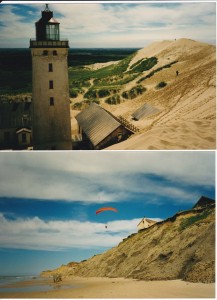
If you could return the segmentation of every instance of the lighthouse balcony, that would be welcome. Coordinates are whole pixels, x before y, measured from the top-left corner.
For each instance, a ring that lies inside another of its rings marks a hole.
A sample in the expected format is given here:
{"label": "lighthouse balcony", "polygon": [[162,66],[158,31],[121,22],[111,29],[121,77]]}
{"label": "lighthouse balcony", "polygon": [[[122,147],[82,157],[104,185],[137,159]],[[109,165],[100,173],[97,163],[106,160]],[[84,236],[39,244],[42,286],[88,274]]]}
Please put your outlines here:
{"label": "lighthouse balcony", "polygon": [[61,48],[69,48],[69,41],[67,40],[49,40],[41,41],[30,39],[30,48]]}

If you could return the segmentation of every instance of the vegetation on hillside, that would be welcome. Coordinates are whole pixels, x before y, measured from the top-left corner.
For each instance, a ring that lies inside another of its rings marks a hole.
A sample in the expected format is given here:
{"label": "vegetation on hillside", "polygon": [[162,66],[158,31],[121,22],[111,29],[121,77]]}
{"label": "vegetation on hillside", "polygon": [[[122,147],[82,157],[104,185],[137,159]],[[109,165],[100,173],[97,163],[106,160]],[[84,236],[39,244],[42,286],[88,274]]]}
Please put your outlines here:
{"label": "vegetation on hillside", "polygon": [[[72,99],[72,107],[76,109],[80,109],[92,102],[100,103],[100,101],[104,101],[109,104],[113,105],[130,99],[134,99],[145,92],[146,88],[142,85],[145,79],[149,78],[164,68],[168,68],[176,62],[171,63],[151,71],[148,75],[140,77],[144,72],[152,69],[158,62],[157,57],[143,58],[131,65],[130,64],[136,53],[134,49],[76,49],[70,49],[68,58],[69,68],[69,94]],[[0,88],[0,94],[9,99],[11,95],[31,94],[32,90],[31,75],[31,54],[29,49],[9,49],[0,51],[0,79],[1,83]],[[94,70],[88,65],[98,62],[117,61],[119,62]],[[127,85],[138,78],[137,84],[127,91]],[[81,96],[80,102],[76,101],[77,96]],[[164,87],[160,85],[157,88]]]}
{"label": "vegetation on hillside", "polygon": [[131,65],[130,70],[131,68],[132,72],[139,72],[137,73],[141,72],[146,71],[150,69],[155,65],[157,64],[158,60],[156,57],[152,57],[150,58],[142,59],[136,62],[135,64]]}
{"label": "vegetation on hillside", "polygon": [[175,64],[179,61],[174,61],[170,63],[156,69],[152,71],[147,75],[143,77],[142,77],[136,82],[139,83],[140,83],[145,80],[151,77],[156,73],[159,72],[164,69],[169,68],[174,64]]}
{"label": "vegetation on hillside", "polygon": [[120,104],[121,100],[120,95],[118,94],[116,94],[112,96],[107,98],[105,101],[107,104],[116,105],[116,104]]}
{"label": "vegetation on hillside", "polygon": [[79,102],[77,102],[72,105],[72,108],[76,110],[81,110],[85,108],[91,104],[92,103],[100,104],[100,101],[96,99],[88,99],[90,100],[86,100]]}
{"label": "vegetation on hillside", "polygon": [[156,85],[156,89],[160,89],[166,86],[168,84],[166,82],[162,81],[160,82]]}
{"label": "vegetation on hillside", "polygon": [[182,230],[183,230],[196,223],[207,218],[212,212],[212,210],[211,209],[207,209],[203,211],[199,214],[186,218],[183,219],[179,227],[180,232]]}
{"label": "vegetation on hillside", "polygon": [[143,94],[146,90],[146,88],[141,85],[138,85],[132,88],[128,91],[124,91],[122,94],[122,97],[126,99],[133,99],[137,97],[139,95]]}
{"label": "vegetation on hillside", "polygon": [[[31,53],[30,49],[0,49],[0,95],[15,95],[27,93],[32,93],[32,66]],[[76,92],[80,93],[80,88],[89,86],[88,80],[85,79],[87,74],[81,72],[82,76],[78,76],[80,70],[85,69],[83,66],[88,65],[95,63],[99,63],[104,62],[121,60],[127,57],[136,51],[138,49],[69,49],[68,62],[69,68],[74,67],[75,77],[71,78],[69,83],[71,88],[79,88]],[[84,80],[81,78],[84,77]]]}

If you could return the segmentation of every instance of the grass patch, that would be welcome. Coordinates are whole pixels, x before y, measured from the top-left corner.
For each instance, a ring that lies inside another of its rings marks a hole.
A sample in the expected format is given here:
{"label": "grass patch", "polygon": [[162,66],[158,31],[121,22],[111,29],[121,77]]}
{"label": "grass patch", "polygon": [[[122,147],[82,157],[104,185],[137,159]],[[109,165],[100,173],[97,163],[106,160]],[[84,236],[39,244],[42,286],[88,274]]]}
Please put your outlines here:
{"label": "grass patch", "polygon": [[72,109],[77,110],[81,110],[88,106],[92,103],[100,104],[100,101],[97,99],[87,99],[89,100],[80,101],[82,102],[77,102],[72,105]]}
{"label": "grass patch", "polygon": [[132,69],[142,62],[144,59],[145,58],[143,58],[139,60],[135,63],[130,66],[130,69]]}
{"label": "grass patch", "polygon": [[99,69],[95,71],[94,72],[93,77],[98,78],[104,78],[108,76],[120,75],[120,74],[124,73],[127,69],[130,62],[134,56],[136,54],[132,54],[127,57],[119,62],[118,64],[114,64],[106,67],[104,68]]}
{"label": "grass patch", "polygon": [[120,95],[116,94],[117,95],[114,95],[110,97],[105,100],[106,103],[112,105],[120,104],[121,100]]}
{"label": "grass patch", "polygon": [[120,86],[126,84],[130,82],[135,79],[138,75],[137,74],[133,74],[125,73],[126,74],[122,74],[114,76],[109,76],[105,78],[101,79],[95,79],[94,81],[94,85],[99,87],[102,86],[115,86],[113,85]]}
{"label": "grass patch", "polygon": [[90,99],[93,98],[97,98],[98,97],[97,90],[93,89],[89,89],[84,95],[84,98]]}
{"label": "grass patch", "polygon": [[91,70],[87,68],[83,68],[79,67],[70,68],[69,72],[69,76],[70,82],[74,79],[74,80],[79,81],[86,81],[92,79],[90,78],[97,79],[102,79],[108,77],[110,77],[123,74],[126,71],[131,60],[135,54],[132,54],[127,57],[119,62],[120,63],[115,64],[96,70]]}
{"label": "grass patch", "polygon": [[211,209],[210,211],[209,209],[202,212],[202,213],[195,216],[192,216],[188,218],[183,219],[179,227],[179,231],[181,231],[196,223],[197,222],[207,218],[211,213]]}
{"label": "grass patch", "polygon": [[149,70],[155,65],[157,64],[158,60],[156,57],[153,57],[149,58],[141,60],[132,68],[132,72],[136,72],[138,73]]}
{"label": "grass patch", "polygon": [[108,89],[104,88],[105,89],[99,89],[98,92],[98,96],[99,98],[103,98],[109,95],[110,95],[110,91]]}
{"label": "grass patch", "polygon": [[118,90],[121,90],[116,87],[110,87],[106,88],[108,87],[101,88],[93,87],[90,89],[85,93],[84,98],[90,99],[93,98],[103,98],[109,96],[118,92],[120,91]]}
{"label": "grass patch", "polygon": [[122,94],[122,97],[126,99],[133,99],[137,97],[139,95],[143,94],[146,90],[146,88],[141,85],[139,85],[134,87],[128,91],[124,91]]}
{"label": "grass patch", "polygon": [[69,85],[71,88],[78,88],[87,87],[87,88],[91,86],[90,82],[88,81],[90,80],[82,80],[84,81],[80,80],[81,81],[75,80],[70,80]]}
{"label": "grass patch", "polygon": [[83,94],[84,90],[80,88],[70,88],[69,90],[69,94],[71,98],[75,98],[78,97],[79,94]]}
{"label": "grass patch", "polygon": [[157,70],[154,70],[147,75],[141,78],[137,81],[138,84],[145,80],[146,79],[150,78],[151,77],[156,73],[166,68],[170,68],[173,64],[177,63],[179,61],[175,61],[173,62],[169,63],[171,64],[167,64],[161,67],[156,69]]}
{"label": "grass patch", "polygon": [[158,83],[155,88],[158,89],[164,88],[167,84],[167,83],[163,81],[159,83]]}

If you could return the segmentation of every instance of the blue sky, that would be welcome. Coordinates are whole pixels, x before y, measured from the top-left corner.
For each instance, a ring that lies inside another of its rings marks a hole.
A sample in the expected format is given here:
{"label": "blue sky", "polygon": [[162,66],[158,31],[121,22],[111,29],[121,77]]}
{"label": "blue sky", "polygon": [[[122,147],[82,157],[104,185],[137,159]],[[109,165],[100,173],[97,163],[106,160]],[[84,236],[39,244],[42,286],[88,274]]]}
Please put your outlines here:
{"label": "blue sky", "polygon": [[[71,48],[89,48],[99,47],[103,48],[122,47],[127,47],[132,48],[139,47],[143,47],[155,41],[169,39],[188,38],[215,44],[216,38],[216,3],[212,2],[200,2],[194,3],[183,2],[179,3],[82,3],[60,4],[50,3],[50,9],[54,11],[54,16],[61,24],[61,38],[69,38]],[[0,5],[0,43],[1,47],[22,47],[27,48],[29,45],[29,39],[35,37],[35,32],[34,23],[41,17],[41,12],[44,8],[44,3],[25,4],[7,4],[7,1]]]}
{"label": "blue sky", "polygon": [[[46,269],[51,269],[71,261],[80,261],[102,252],[118,244],[124,238],[133,233],[137,232],[137,225],[143,216],[157,220],[166,219],[181,210],[190,209],[202,195],[215,199],[215,152],[188,151],[184,152],[174,151],[170,152],[126,151],[74,152],[12,152],[2,152],[0,158],[0,272],[7,275],[18,274],[36,274]],[[111,206],[116,208],[119,212],[108,211],[96,215],[96,209],[106,206]]]}

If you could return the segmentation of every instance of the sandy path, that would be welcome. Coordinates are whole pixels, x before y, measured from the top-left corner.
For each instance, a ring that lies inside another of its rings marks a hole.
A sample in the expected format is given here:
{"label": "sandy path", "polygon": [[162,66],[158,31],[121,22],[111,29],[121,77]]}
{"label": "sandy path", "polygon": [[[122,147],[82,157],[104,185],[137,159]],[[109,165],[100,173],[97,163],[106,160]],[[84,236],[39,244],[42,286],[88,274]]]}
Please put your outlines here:
{"label": "sandy path", "polygon": [[[0,297],[7,298],[215,298],[215,284],[190,283],[179,280],[161,281],[139,281],[131,279],[115,278],[71,278],[69,279],[64,279],[63,284],[68,285],[68,289],[57,289],[45,292],[35,292],[13,293],[0,293]],[[35,284],[35,282],[28,282],[28,285]],[[70,289],[70,285],[77,286]],[[20,283],[20,287],[26,284]],[[51,279],[49,279],[51,284],[52,284]]]}

